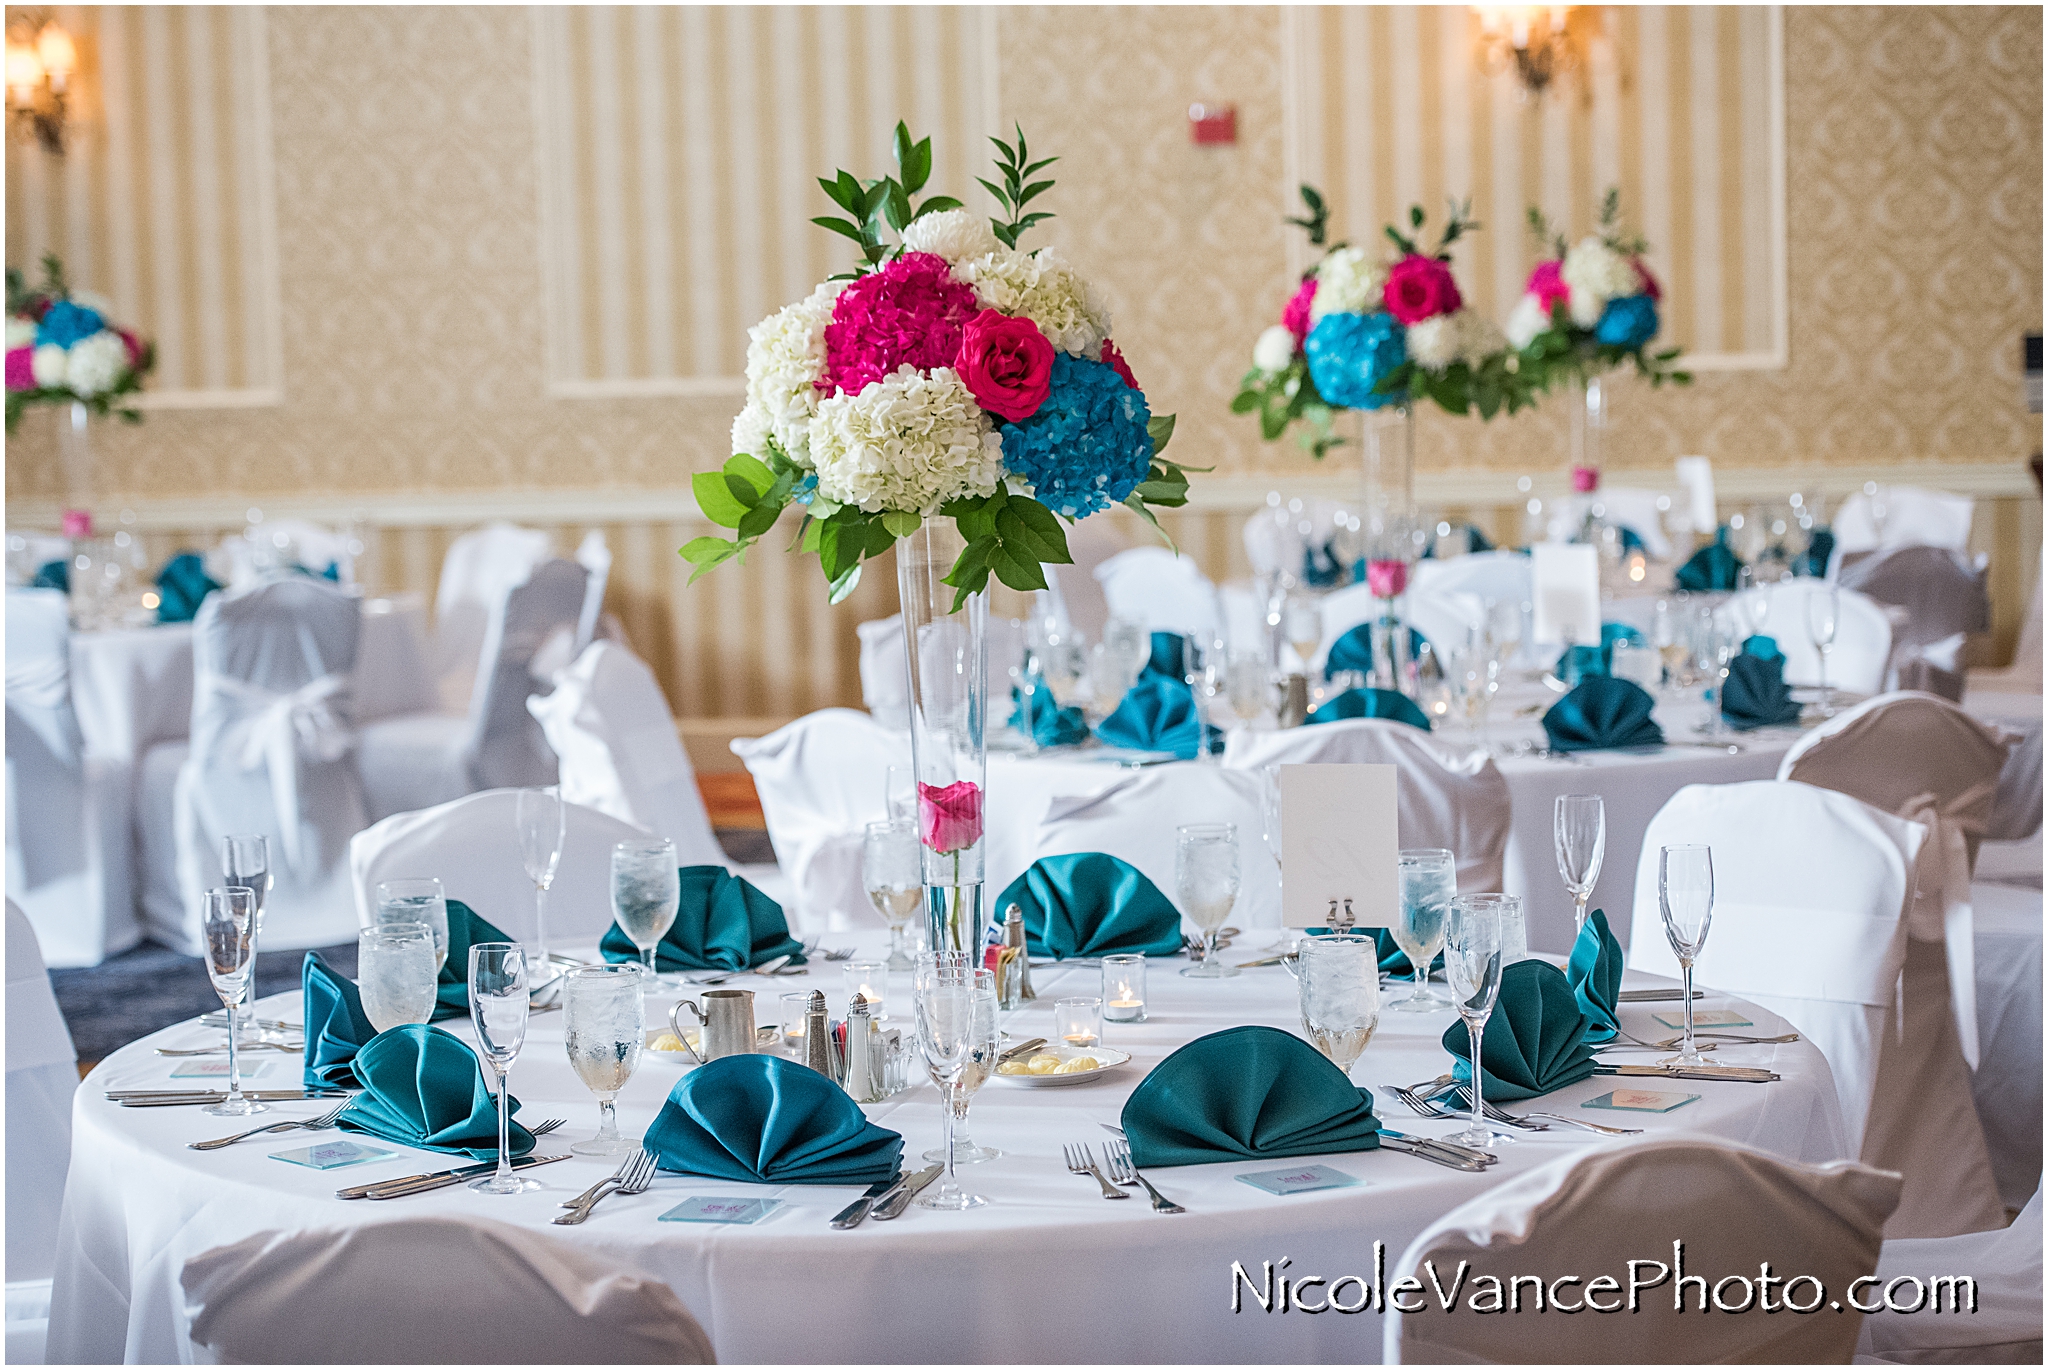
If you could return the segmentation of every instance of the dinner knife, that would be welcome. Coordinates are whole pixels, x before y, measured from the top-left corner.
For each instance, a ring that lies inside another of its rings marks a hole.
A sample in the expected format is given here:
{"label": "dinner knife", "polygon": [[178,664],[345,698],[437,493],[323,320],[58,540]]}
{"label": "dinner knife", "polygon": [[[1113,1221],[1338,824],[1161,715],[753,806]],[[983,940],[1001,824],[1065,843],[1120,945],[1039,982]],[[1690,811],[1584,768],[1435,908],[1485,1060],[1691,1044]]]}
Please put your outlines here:
{"label": "dinner knife", "polygon": [[1782,1078],[1779,1074],[1764,1068],[1743,1066],[1710,1066],[1688,1067],[1641,1064],[1609,1064],[1604,1062],[1596,1064],[1594,1073],[1610,1075],[1653,1076],[1666,1078],[1755,1082],[1773,1082]]}
{"label": "dinner knife", "polygon": [[[227,1097],[225,1091],[204,1091],[141,1090],[137,1091],[107,1091],[106,1100],[130,1107],[175,1106],[220,1103]],[[243,1097],[258,1102],[281,1102],[343,1097],[346,1091],[329,1092],[293,1090],[253,1091],[243,1090]]]}
{"label": "dinner knife", "polygon": [[869,1215],[878,1221],[887,1221],[898,1217],[918,1193],[936,1179],[943,1169],[942,1165],[935,1164],[904,1178],[896,1191],[872,1209]]}
{"label": "dinner knife", "polygon": [[997,1059],[998,1065],[1034,1051],[1045,1044],[1046,1039],[1040,1037],[1026,1041],[1001,1053]]}
{"label": "dinner knife", "polygon": [[1498,1156],[1491,1152],[1438,1138],[1394,1132],[1383,1127],[1378,1134],[1383,1137],[1391,1137],[1462,1160],[1474,1161],[1483,1166],[1490,1166],[1498,1163]]}
{"label": "dinner knife", "polygon": [[[1681,1002],[1684,997],[1684,989],[1677,987],[1620,990],[1616,999],[1621,1003]],[[1702,990],[1695,989],[1691,995],[1694,1000],[1704,999],[1705,995]]]}
{"label": "dinner knife", "polygon": [[830,1222],[831,1227],[838,1230],[850,1230],[864,1221],[876,1201],[889,1194],[904,1177],[899,1173],[870,1186],[863,1196],[836,1215]]}
{"label": "dinner knife", "polygon": [[[405,1196],[459,1183],[472,1177],[484,1175],[496,1170],[498,1163],[495,1160],[443,1171],[388,1180],[337,1192],[337,1198],[360,1198],[379,1200]],[[512,1160],[512,1169],[522,1169],[569,1159],[569,1153],[550,1156],[529,1155]]]}
{"label": "dinner knife", "polygon": [[1439,1150],[1425,1144],[1425,1140],[1381,1129],[1379,1135],[1381,1148],[1407,1154],[1447,1167],[1473,1173],[1483,1173],[1488,1163],[1477,1159],[1476,1155],[1460,1155],[1448,1150]]}

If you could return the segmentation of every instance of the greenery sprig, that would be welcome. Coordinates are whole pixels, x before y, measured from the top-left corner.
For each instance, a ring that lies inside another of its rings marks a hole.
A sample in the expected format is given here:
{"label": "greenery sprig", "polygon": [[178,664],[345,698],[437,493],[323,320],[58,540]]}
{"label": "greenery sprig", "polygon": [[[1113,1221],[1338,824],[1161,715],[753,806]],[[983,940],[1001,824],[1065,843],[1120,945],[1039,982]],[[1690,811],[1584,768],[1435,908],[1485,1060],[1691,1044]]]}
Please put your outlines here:
{"label": "greenery sprig", "polygon": [[997,166],[1002,182],[1000,186],[984,178],[977,178],[1010,217],[1007,221],[991,218],[991,227],[999,241],[1014,250],[1021,234],[1036,224],[1055,216],[1049,212],[1024,213],[1024,206],[1054,186],[1053,179],[1032,182],[1028,179],[1057,161],[1057,156],[1030,163],[1024,132],[1017,124],[1015,147],[994,136],[989,139],[998,150]]}
{"label": "greenery sprig", "polygon": [[1307,217],[1288,217],[1283,222],[1304,229],[1312,246],[1324,247],[1326,243],[1330,211],[1320,192],[1304,182],[1299,189],[1307,211]]}
{"label": "greenery sprig", "polygon": [[913,206],[912,199],[929,181],[932,161],[930,137],[913,142],[906,125],[899,120],[894,133],[894,156],[900,176],[861,181],[842,169],[832,178],[818,178],[827,196],[851,217],[818,216],[811,221],[858,244],[864,259],[855,272],[838,274],[830,279],[851,279],[875,270],[901,251],[901,245],[886,244],[881,236],[884,223],[900,235],[909,224],[930,213],[962,207],[961,201],[949,196],[932,196]]}

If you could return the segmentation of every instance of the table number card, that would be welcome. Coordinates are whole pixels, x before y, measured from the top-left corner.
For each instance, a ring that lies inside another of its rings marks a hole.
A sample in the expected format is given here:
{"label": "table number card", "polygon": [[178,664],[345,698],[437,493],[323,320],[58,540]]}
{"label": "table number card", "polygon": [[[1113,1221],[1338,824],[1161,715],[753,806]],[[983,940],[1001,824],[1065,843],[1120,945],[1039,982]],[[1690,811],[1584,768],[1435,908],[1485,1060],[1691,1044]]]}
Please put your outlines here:
{"label": "table number card", "polygon": [[1337,1187],[1352,1187],[1363,1183],[1355,1177],[1323,1165],[1309,1165],[1288,1169],[1238,1175],[1237,1179],[1254,1187],[1278,1195],[1290,1194]]}
{"label": "table number card", "polygon": [[1711,536],[1718,530],[1715,489],[1710,460],[1701,456],[1682,456],[1676,459],[1676,475],[1688,498],[1686,524],[1692,531]]}
{"label": "table number card", "polygon": [[[229,1072],[228,1063],[224,1057],[218,1060],[186,1060],[170,1073],[172,1079],[200,1078],[226,1080]],[[240,1075],[245,1082],[266,1075],[272,1062],[267,1061],[250,1061],[245,1059],[240,1064]]]}
{"label": "table number card", "polygon": [[1698,1094],[1683,1094],[1631,1089],[1619,1089],[1585,1102],[1581,1107],[1589,1108],[1656,1113],[1668,1113],[1700,1098]]}
{"label": "table number card", "polygon": [[1320,927],[1329,925],[1331,900],[1350,901],[1355,927],[1392,926],[1398,911],[1398,797],[1396,768],[1390,765],[1358,764],[1350,765],[1286,765],[1281,767],[1283,926]]}
{"label": "table number card", "polygon": [[270,1154],[271,1158],[320,1170],[336,1168],[369,1162],[396,1154],[393,1150],[366,1146],[347,1140],[334,1140],[313,1146]]}
{"label": "table number card", "polygon": [[[1718,1010],[1708,1011],[1696,1010],[1693,1017],[1696,1029],[1730,1027],[1753,1027],[1754,1023],[1737,1012],[1730,1010]],[[1667,1028],[1682,1031],[1686,1022],[1682,1007],[1677,1010],[1652,1013],[1653,1019]]]}
{"label": "table number card", "polygon": [[1532,548],[1534,620],[1533,637],[1540,644],[1561,645],[1567,641],[1580,646],[1597,646],[1601,639],[1598,548],[1587,544],[1536,543]]}
{"label": "table number card", "polygon": [[765,1217],[781,1205],[779,1200],[731,1197],[693,1196],[659,1216],[659,1222],[691,1222],[729,1224],[751,1224]]}

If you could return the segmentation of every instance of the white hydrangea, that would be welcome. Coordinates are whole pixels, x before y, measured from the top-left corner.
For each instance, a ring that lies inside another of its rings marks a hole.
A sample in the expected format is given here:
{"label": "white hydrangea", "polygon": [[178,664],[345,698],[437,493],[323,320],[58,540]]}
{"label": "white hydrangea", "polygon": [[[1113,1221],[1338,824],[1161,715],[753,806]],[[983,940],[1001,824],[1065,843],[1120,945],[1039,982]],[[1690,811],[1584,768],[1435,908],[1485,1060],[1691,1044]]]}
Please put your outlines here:
{"label": "white hydrangea", "polygon": [[1296,344],[1292,331],[1284,325],[1273,325],[1264,330],[1257,339],[1252,354],[1253,365],[1262,371],[1271,374],[1285,370],[1294,360]]}
{"label": "white hydrangea", "polygon": [[1443,371],[1459,357],[1460,337],[1457,314],[1440,314],[1406,326],[1406,354],[1416,365],[1431,371]]}
{"label": "white hydrangea", "polygon": [[1466,308],[1459,310],[1455,317],[1459,320],[1459,358],[1475,369],[1482,365],[1487,358],[1504,347],[1505,339],[1503,332],[1477,310]]}
{"label": "white hydrangea", "polygon": [[1001,437],[954,371],[943,366],[923,374],[906,364],[891,376],[868,384],[856,395],[837,395],[822,400],[811,424],[809,446],[819,477],[819,494],[836,504],[853,504],[867,512],[898,511],[929,515],[953,497],[991,494],[1003,478]]}
{"label": "white hydrangea", "polygon": [[1383,265],[1360,247],[1344,247],[1329,253],[1317,268],[1317,288],[1310,307],[1311,319],[1318,320],[1331,313],[1368,313],[1383,309],[1387,274]]}
{"label": "white hydrangea", "polygon": [[773,433],[770,417],[764,409],[755,403],[748,402],[734,419],[731,431],[731,452],[736,455],[745,454],[765,459],[767,452],[767,441]]}
{"label": "white hydrangea", "polygon": [[1550,313],[1544,306],[1540,297],[1532,292],[1522,296],[1509,315],[1505,325],[1505,337],[1519,352],[1550,327]]}
{"label": "white hydrangea", "polygon": [[1570,314],[1575,325],[1589,328],[1596,325],[1609,300],[1637,294],[1641,290],[1640,278],[1632,261],[1596,236],[1589,236],[1567,250],[1560,275],[1570,291]]}
{"label": "white hydrangea", "polygon": [[66,353],[65,382],[70,390],[81,397],[95,396],[110,389],[118,382],[129,364],[125,342],[115,331],[106,329],[79,340]]}
{"label": "white hydrangea", "polygon": [[[825,369],[825,332],[838,293],[846,283],[834,281],[821,284],[807,299],[787,306],[750,329],[746,363],[748,409],[759,411],[750,424],[762,423],[792,461],[807,468],[811,465],[808,444],[809,426],[821,395],[814,385]],[[748,439],[755,440],[759,430],[749,426]],[[736,420],[735,443],[741,433]]]}
{"label": "white hydrangea", "polygon": [[36,326],[33,320],[19,316],[9,316],[6,321],[5,349],[9,351],[33,344],[36,334]]}
{"label": "white hydrangea", "polygon": [[37,346],[32,353],[31,362],[33,376],[38,386],[45,388],[62,388],[66,383],[68,354],[63,347],[53,343]]}
{"label": "white hydrangea", "polygon": [[933,253],[955,264],[997,252],[1000,245],[987,220],[963,207],[929,214],[916,219],[903,230],[902,238],[905,251]]}
{"label": "white hydrangea", "polygon": [[974,287],[980,306],[1031,319],[1054,346],[1073,355],[1099,360],[1102,341],[1110,335],[1111,312],[1086,280],[1050,246],[1033,253],[1001,248],[955,265],[953,277]]}

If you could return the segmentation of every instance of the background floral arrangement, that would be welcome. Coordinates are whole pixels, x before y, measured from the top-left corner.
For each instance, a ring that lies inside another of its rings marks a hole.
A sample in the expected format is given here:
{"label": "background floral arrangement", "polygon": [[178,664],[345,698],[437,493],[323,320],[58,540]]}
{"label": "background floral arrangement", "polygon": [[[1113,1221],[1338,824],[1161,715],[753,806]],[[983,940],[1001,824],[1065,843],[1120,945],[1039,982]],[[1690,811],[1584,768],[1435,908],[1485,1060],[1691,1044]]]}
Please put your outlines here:
{"label": "background floral arrangement", "polygon": [[1639,235],[1623,236],[1618,189],[1610,189],[1603,200],[1598,232],[1571,246],[1553,230],[1539,209],[1529,208],[1529,224],[1541,250],[1551,254],[1533,268],[1524,294],[1504,325],[1507,339],[1518,352],[1521,369],[1546,388],[1560,376],[1584,379],[1629,362],[1654,385],[1690,383],[1690,374],[1669,368],[1681,351],[1675,347],[1651,354],[1646,350],[1658,331],[1661,287],[1642,260],[1649,247]]}
{"label": "background floral arrangement", "polygon": [[1062,525],[1122,503],[1155,523],[1150,509],[1187,503],[1184,468],[1162,458],[1174,419],[1156,416],[1110,336],[1111,314],[1095,288],[1052,248],[1022,251],[1017,239],[1050,213],[1025,209],[1054,183],[1030,180],[1057,159],[1032,161],[1020,127],[1014,145],[997,138],[999,183],[982,180],[1008,217],[984,221],[947,196],[911,203],[930,177],[930,138],[914,142],[901,122],[894,137],[898,176],[862,182],[843,170],[818,182],[844,214],[812,220],[860,246],[862,264],[749,330],[746,405],[733,423],[732,455],[721,470],[694,475],[693,490],[704,515],[736,536],[697,538],[679,550],[699,574],[745,553],[793,502],[804,510],[794,547],[818,554],[835,603],[854,588],[864,559],[878,555],[930,518],[953,518],[967,545],[945,581],[956,589],[956,606],[995,577],[1017,590],[1046,588],[1042,564],[1071,562]]}
{"label": "background floral arrangement", "polygon": [[[1389,262],[1364,248],[1338,243],[1308,272],[1284,309],[1281,322],[1263,331],[1253,348],[1253,363],[1232,403],[1234,413],[1258,412],[1264,438],[1274,440],[1297,418],[1310,422],[1302,441],[1317,457],[1344,441],[1332,432],[1333,412],[1431,400],[1448,412],[1493,418],[1504,406],[1510,414],[1533,402],[1532,385],[1494,326],[1465,304],[1450,267],[1450,248],[1461,236],[1478,228],[1466,206],[1453,201],[1443,233],[1432,253],[1392,224],[1383,230],[1399,254]],[[1312,246],[1325,245],[1329,212],[1321,193],[1305,184],[1300,189],[1309,216],[1287,220],[1307,230]],[[1427,217],[1420,205],[1409,212],[1409,230],[1419,236]]]}
{"label": "background floral arrangement", "polygon": [[152,346],[135,332],[110,323],[111,305],[101,298],[69,288],[60,259],[52,253],[43,258],[44,281],[40,288],[28,290],[18,269],[8,269],[5,370],[6,426],[11,432],[23,411],[32,405],[82,403],[101,418],[112,412],[130,422],[141,422],[141,412],[119,401],[138,391],[153,362]]}

